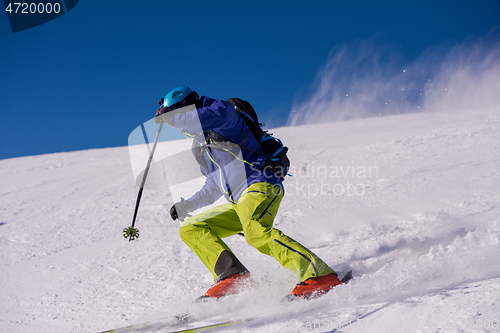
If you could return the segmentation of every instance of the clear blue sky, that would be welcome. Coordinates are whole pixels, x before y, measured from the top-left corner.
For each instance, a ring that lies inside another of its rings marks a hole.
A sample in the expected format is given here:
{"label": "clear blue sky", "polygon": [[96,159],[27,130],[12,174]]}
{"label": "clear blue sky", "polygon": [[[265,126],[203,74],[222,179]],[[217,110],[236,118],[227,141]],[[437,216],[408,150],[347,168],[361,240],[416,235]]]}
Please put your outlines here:
{"label": "clear blue sky", "polygon": [[396,49],[409,62],[431,46],[459,43],[468,37],[483,36],[500,25],[500,1],[268,1],[121,1],[82,0],[74,9],[57,19],[34,28],[13,34],[6,13],[0,15],[0,109],[2,120],[0,159],[37,154],[127,145],[128,134],[136,127],[153,116],[159,99],[175,86],[188,85],[200,94],[218,98],[241,97],[250,101],[269,126],[281,126],[285,124],[295,96],[309,88],[332,48],[344,44],[377,36],[381,42]]}

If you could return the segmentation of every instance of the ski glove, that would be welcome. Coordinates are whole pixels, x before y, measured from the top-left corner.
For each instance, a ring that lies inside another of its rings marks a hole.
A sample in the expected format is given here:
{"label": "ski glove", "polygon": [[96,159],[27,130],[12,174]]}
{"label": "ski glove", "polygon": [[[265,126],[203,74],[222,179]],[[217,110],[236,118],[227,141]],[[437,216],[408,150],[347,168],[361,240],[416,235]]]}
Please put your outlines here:
{"label": "ski glove", "polygon": [[172,126],[172,119],[174,115],[175,114],[168,111],[173,111],[168,107],[161,107],[157,109],[155,116],[155,123],[158,124],[162,123],[166,123]]}
{"label": "ski glove", "polygon": [[183,198],[181,198],[181,201],[174,204],[170,209],[170,215],[173,220],[179,219],[181,221],[185,219],[188,214],[189,213],[195,210],[193,205],[190,201],[186,200]]}

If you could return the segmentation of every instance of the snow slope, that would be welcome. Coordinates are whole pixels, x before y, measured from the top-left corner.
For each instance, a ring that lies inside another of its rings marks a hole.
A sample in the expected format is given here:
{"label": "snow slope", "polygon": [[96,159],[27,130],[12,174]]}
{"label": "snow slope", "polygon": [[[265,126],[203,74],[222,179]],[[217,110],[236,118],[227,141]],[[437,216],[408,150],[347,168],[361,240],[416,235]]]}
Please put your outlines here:
{"label": "snow slope", "polygon": [[290,149],[293,176],[286,179],[286,194],[274,225],[313,250],[341,275],[352,268],[355,280],[316,300],[282,305],[279,298],[288,293],[298,281],[272,259],[259,253],[236,235],[226,241],[251,272],[259,284],[253,291],[212,304],[192,304],[211,284],[211,275],[177,235],[178,223],[171,220],[167,212],[173,199],[166,190],[144,190],[137,225],[142,233],[137,241],[129,242],[122,237],[122,229],[130,225],[137,192],[126,147],[26,157],[0,161],[0,229],[1,271],[0,327],[2,332],[93,332],[151,320],[173,321],[172,316],[188,311],[200,318],[201,324],[253,316],[260,318],[231,329],[236,332],[318,332],[337,331],[360,332],[495,332],[500,331],[500,133],[500,108],[457,112],[420,113],[278,129],[273,131]]}

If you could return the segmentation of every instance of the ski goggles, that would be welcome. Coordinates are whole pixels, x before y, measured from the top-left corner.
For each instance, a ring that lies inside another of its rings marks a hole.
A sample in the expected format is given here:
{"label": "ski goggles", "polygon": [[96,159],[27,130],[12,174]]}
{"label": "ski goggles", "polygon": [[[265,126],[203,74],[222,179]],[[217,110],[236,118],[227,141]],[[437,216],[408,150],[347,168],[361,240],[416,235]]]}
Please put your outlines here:
{"label": "ski goggles", "polygon": [[166,107],[160,106],[157,110],[155,117],[175,110],[180,108],[184,106],[185,105],[178,105],[181,103],[179,103],[170,107]]}
{"label": "ski goggles", "polygon": [[163,108],[168,109],[165,112],[173,111],[174,110],[185,106],[189,104],[186,98],[185,100],[184,100],[173,105],[169,107],[164,106],[164,98],[161,98],[160,102],[159,100],[159,104],[160,108]]}
{"label": "ski goggles", "polygon": [[175,104],[169,107],[163,106],[164,102],[164,98],[162,98],[159,103],[160,107],[160,108],[157,109],[155,116],[156,117],[160,116],[167,113],[178,109],[188,105],[188,104],[185,100],[181,102]]}

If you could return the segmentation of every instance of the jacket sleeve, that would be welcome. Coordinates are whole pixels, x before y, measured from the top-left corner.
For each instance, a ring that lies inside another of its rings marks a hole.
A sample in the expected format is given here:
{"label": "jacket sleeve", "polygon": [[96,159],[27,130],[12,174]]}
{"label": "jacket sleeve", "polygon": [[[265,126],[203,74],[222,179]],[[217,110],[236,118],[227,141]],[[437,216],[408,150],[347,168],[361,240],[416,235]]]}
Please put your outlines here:
{"label": "jacket sleeve", "polygon": [[215,182],[214,178],[211,174],[203,172],[205,171],[202,166],[202,171],[206,176],[206,180],[204,186],[198,191],[190,198],[188,199],[193,205],[195,209],[198,209],[212,204],[222,196],[219,186]]}

